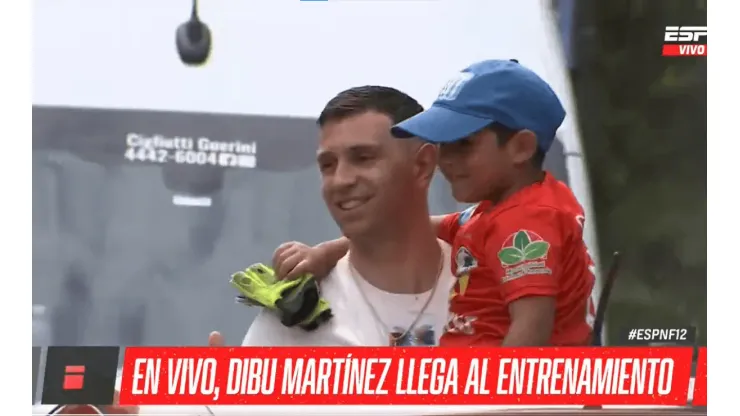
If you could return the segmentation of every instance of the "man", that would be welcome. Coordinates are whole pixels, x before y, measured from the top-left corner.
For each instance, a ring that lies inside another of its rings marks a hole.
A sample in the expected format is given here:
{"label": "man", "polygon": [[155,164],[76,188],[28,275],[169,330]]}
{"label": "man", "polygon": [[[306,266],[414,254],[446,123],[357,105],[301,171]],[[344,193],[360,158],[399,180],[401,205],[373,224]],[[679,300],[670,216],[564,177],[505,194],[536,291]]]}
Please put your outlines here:
{"label": "man", "polygon": [[[453,244],[453,263],[458,280],[451,297],[451,319],[441,343],[447,346],[476,345],[532,346],[553,345],[585,345],[590,342],[594,310],[591,294],[595,280],[593,264],[582,239],[584,220],[583,210],[568,187],[542,170],[543,160],[566,114],[558,98],[546,82],[516,61],[491,60],[474,64],[457,74],[447,83],[430,109],[394,126],[393,134],[400,138],[418,138],[440,145],[440,169],[451,185],[454,197],[460,202],[479,203],[462,212],[431,219],[440,238]],[[276,254],[275,262],[281,276],[320,271],[323,264],[341,255],[347,243],[340,239],[311,248],[299,246],[300,255],[286,256],[291,247],[282,247]]]}
{"label": "man", "polygon": [[[322,193],[328,209],[348,241],[349,251],[336,264],[321,289],[321,295],[331,306],[335,318],[313,331],[284,327],[275,313],[265,310],[255,319],[244,340],[243,345],[277,346],[284,345],[353,345],[364,346],[397,345],[435,345],[447,321],[449,291],[454,281],[449,262],[450,246],[436,238],[436,232],[428,220],[427,194],[437,163],[437,147],[418,140],[396,141],[390,134],[391,126],[423,111],[422,107],[410,97],[392,88],[373,86],[364,86],[343,91],[327,103],[319,118],[320,136],[317,160],[322,182]],[[220,345],[219,334],[212,334],[210,345]]]}
{"label": "man", "polygon": [[[436,345],[447,321],[449,291],[456,280],[450,271],[450,246],[436,238],[436,232],[428,220],[427,192],[437,164],[437,147],[417,140],[399,141],[390,135],[391,126],[424,110],[412,97],[392,88],[377,86],[364,86],[343,91],[329,101],[319,117],[320,136],[317,160],[322,180],[322,193],[330,213],[348,240],[341,259],[334,258],[328,279],[322,284],[322,297],[330,302],[335,318],[314,331],[285,327],[271,311],[262,311],[251,325],[243,342],[244,346],[341,346]],[[109,406],[106,413],[137,414],[137,407]],[[212,332],[208,339],[208,346],[224,346],[224,340],[220,333]],[[80,407],[69,407],[75,412]]]}

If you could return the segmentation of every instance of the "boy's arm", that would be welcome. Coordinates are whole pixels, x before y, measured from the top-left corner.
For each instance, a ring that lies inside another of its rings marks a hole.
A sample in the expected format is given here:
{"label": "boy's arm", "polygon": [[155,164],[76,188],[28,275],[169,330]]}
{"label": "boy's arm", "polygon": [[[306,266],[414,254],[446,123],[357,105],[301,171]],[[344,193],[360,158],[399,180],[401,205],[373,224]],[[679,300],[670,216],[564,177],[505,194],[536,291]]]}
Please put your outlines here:
{"label": "boy's arm", "polygon": [[[457,223],[458,213],[430,216],[431,223],[437,235],[444,240],[448,240],[445,237],[453,236],[457,229]],[[314,247],[322,250],[327,258],[334,264],[346,254],[349,248],[349,240],[345,237],[341,237],[337,239],[328,241],[319,244]]]}
{"label": "boy's arm", "polygon": [[349,249],[349,240],[343,236],[337,239],[324,242],[317,244],[314,248],[321,251],[326,258],[327,263],[333,267],[340,259],[346,255]]}
{"label": "boy's arm", "polygon": [[[278,279],[293,279],[305,274],[310,273],[320,278],[327,275],[341,258],[345,256],[349,249],[349,241],[345,236],[336,239],[320,243],[315,246],[311,247],[299,242],[291,242],[283,244],[275,250],[272,262]],[[451,244],[459,226],[458,221],[459,213],[436,216],[431,216],[430,220],[439,238]]]}
{"label": "boy's arm", "polygon": [[452,213],[436,216],[431,216],[431,221],[433,226],[436,231],[438,238],[452,245],[455,236],[460,226],[460,220],[459,222],[460,213]]}
{"label": "boy's arm", "polygon": [[[452,240],[459,227],[458,222],[459,213],[429,216],[431,223],[438,237],[439,238],[451,244]],[[315,248],[321,250],[329,263],[333,266],[346,254],[349,249],[349,241],[345,236],[340,238],[321,243],[315,246]]]}

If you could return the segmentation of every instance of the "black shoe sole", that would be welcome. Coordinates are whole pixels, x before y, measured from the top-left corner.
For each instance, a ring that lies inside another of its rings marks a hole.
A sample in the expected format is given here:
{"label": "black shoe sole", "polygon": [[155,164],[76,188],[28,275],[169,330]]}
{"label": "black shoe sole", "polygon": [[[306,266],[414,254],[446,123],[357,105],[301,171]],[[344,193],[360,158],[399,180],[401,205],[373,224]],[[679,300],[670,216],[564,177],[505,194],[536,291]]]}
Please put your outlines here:
{"label": "black shoe sole", "polygon": [[329,321],[334,316],[330,308],[321,312],[315,319],[310,322],[306,324],[301,326],[303,330],[310,331],[314,331],[324,323]]}
{"label": "black shoe sole", "polygon": [[283,325],[290,327],[295,326],[309,317],[318,304],[320,297],[318,287],[315,280],[298,286],[290,290],[286,293],[276,302],[276,306],[282,313],[281,321]]}

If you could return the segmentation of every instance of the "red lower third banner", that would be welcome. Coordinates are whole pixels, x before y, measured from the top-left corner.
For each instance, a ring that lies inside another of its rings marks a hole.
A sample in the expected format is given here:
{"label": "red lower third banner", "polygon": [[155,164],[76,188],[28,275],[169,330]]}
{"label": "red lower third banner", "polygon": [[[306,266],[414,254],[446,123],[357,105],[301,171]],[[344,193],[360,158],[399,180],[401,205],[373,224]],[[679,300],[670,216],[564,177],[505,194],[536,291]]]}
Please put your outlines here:
{"label": "red lower third banner", "polygon": [[121,405],[467,405],[686,405],[693,349],[680,347],[644,348],[441,348],[258,348],[250,347],[228,348],[153,348],[135,347],[126,349],[120,395]]}

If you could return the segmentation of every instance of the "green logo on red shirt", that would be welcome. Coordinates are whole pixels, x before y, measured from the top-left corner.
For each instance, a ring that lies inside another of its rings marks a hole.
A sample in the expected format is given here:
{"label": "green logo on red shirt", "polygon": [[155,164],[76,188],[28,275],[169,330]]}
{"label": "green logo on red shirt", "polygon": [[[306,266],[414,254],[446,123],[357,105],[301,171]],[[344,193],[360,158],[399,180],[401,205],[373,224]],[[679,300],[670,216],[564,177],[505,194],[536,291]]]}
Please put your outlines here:
{"label": "green logo on red shirt", "polygon": [[497,253],[502,266],[506,272],[506,276],[502,279],[505,282],[529,275],[535,275],[552,274],[551,270],[546,265],[547,254],[550,248],[550,244],[537,234],[531,231],[525,230],[521,230],[510,235],[504,242],[501,250]]}
{"label": "green logo on red shirt", "polygon": [[533,232],[525,230],[520,230],[507,238],[498,254],[499,259],[504,267],[510,266],[514,266],[523,262],[531,260],[546,259],[549,250],[550,244],[542,239],[539,235]]}

